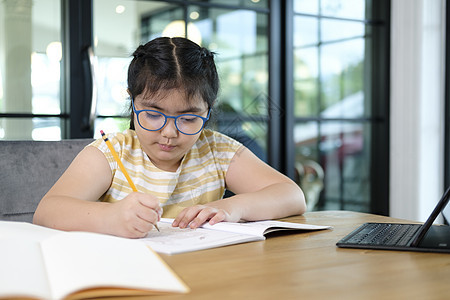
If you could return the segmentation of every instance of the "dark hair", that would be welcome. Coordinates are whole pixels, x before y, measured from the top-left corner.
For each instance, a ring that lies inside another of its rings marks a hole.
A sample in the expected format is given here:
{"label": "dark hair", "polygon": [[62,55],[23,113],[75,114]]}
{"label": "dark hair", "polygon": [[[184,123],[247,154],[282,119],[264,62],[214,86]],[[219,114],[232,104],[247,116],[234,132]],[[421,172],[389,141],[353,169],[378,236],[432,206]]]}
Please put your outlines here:
{"label": "dark hair", "polygon": [[[189,101],[194,97],[199,96],[206,102],[210,109],[216,100],[219,88],[219,79],[214,60],[214,54],[207,49],[200,46],[188,39],[179,37],[172,38],[164,37],[160,37],[138,47],[133,54],[133,58],[128,69],[128,89],[132,99],[144,92],[146,97],[158,97],[159,93],[173,89],[180,89],[185,91],[186,95],[186,100]],[[134,129],[134,111],[131,109],[130,129]]]}

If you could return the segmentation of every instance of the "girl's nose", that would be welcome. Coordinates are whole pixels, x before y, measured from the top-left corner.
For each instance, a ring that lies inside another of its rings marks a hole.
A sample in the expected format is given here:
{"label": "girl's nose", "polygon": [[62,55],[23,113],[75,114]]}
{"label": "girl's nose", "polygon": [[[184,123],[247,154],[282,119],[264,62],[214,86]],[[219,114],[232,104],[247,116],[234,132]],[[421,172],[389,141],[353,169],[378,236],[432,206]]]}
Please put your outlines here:
{"label": "girl's nose", "polygon": [[168,138],[172,138],[177,137],[179,133],[176,127],[174,118],[173,120],[168,118],[166,123],[164,127],[161,129],[161,133],[164,137]]}

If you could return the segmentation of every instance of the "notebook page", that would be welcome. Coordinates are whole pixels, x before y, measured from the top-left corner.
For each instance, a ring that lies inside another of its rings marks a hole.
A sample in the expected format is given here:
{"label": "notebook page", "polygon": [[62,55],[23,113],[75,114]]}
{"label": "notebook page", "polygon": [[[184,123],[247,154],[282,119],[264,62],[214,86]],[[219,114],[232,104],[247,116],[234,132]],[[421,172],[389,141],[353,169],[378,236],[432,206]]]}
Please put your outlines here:
{"label": "notebook page", "polygon": [[25,297],[45,299],[50,299],[51,296],[39,243],[27,240],[17,239],[9,239],[1,238],[0,241],[0,298]]}
{"label": "notebook page", "polygon": [[143,242],[157,252],[169,254],[174,254],[224,246],[233,244],[261,240],[265,238],[252,235],[232,232],[211,230],[202,228],[192,229],[188,228],[182,229],[171,226],[171,220],[165,219],[158,223],[158,227],[160,228],[160,232],[153,230],[144,238],[138,240]]}
{"label": "notebook page", "polygon": [[69,294],[83,289],[105,287],[136,289],[161,292],[187,292],[188,288],[159,257],[158,255],[143,244],[130,239],[124,239],[100,234],[81,232],[69,232],[45,240],[42,244],[43,254],[49,277],[53,298],[62,298]]}

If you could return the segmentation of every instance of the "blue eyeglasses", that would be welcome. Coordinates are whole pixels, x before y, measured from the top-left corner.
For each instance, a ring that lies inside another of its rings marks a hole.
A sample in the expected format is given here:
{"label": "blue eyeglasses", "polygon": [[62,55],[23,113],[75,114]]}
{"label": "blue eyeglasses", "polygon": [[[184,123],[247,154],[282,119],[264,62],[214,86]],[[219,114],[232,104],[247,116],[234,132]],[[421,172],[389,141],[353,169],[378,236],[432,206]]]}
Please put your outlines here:
{"label": "blue eyeglasses", "polygon": [[198,133],[204,128],[205,122],[209,119],[210,115],[211,109],[208,110],[208,115],[205,117],[193,114],[183,114],[176,116],[168,116],[161,112],[154,110],[136,110],[134,103],[134,99],[132,99],[133,110],[136,115],[137,120],[140,126],[144,129],[148,131],[157,131],[163,128],[166,124],[168,118],[174,119],[175,126],[180,133],[187,135],[194,135]]}

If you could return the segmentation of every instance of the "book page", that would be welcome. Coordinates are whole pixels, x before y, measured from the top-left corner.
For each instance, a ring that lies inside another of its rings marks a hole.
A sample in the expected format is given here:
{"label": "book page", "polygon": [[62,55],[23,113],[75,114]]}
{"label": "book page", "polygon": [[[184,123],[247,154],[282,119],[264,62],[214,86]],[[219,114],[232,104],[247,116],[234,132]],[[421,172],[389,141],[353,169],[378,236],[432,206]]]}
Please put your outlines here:
{"label": "book page", "polygon": [[[252,235],[261,237],[265,234],[270,232],[282,230],[308,230],[306,231],[328,229],[333,228],[330,226],[321,226],[317,225],[303,224],[287,222],[272,220],[263,220],[265,221],[241,222],[237,223],[233,222],[221,222],[214,225],[211,225],[207,223],[203,224],[201,228],[213,230],[218,231],[223,231],[236,233],[241,234]],[[168,218],[162,218],[158,225],[162,224],[167,223],[171,224],[174,219]]]}
{"label": "book page", "polygon": [[[42,250],[49,277],[53,298],[61,299],[70,294],[84,289],[97,288],[122,288],[151,291],[155,293],[168,292],[188,292],[188,288],[156,254],[143,244],[132,240],[92,233],[82,232],[67,232],[50,238],[42,242]],[[112,296],[117,293],[112,289],[113,294],[103,296]]]}
{"label": "book page", "polygon": [[211,248],[252,241],[262,240],[265,237],[232,232],[208,230],[203,228],[191,229],[190,228],[182,229],[171,226],[173,219],[162,218],[158,225],[160,232],[153,230],[147,234],[145,238],[139,239],[157,252],[169,254],[174,254]]}
{"label": "book page", "polygon": [[210,229],[215,230],[221,230],[239,233],[252,234],[252,235],[263,236],[268,233],[276,231],[285,230],[304,230],[306,231],[328,229],[332,226],[320,226],[316,225],[293,223],[280,221],[268,220],[263,221],[259,221],[238,223],[228,222],[221,222],[214,225],[210,225],[207,223],[202,226],[202,228]]}
{"label": "book page", "polygon": [[0,238],[0,298],[25,297],[44,299],[51,299],[50,288],[48,283],[40,247],[38,242],[18,239]]}

